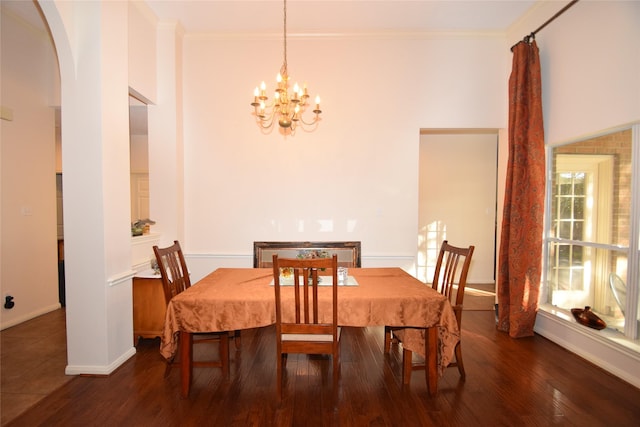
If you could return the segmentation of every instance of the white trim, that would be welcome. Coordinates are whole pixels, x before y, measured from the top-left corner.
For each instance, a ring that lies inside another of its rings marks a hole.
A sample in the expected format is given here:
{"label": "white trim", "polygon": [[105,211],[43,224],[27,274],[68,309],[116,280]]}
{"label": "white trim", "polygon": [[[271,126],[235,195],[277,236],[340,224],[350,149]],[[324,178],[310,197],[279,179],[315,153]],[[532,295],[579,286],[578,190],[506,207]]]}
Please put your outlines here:
{"label": "white trim", "polygon": [[129,281],[135,276],[137,272],[134,270],[129,270],[122,272],[108,278],[107,281],[108,286],[112,287]]}
{"label": "white trim", "polygon": [[65,375],[109,375],[129,359],[137,353],[135,347],[131,347],[130,349],[109,365],[103,366],[94,366],[72,365],[67,365],[65,369]]}
{"label": "white trim", "polygon": [[[287,32],[287,38],[290,40],[311,40],[315,39],[330,40],[480,40],[504,40],[506,34],[501,31],[391,31],[372,31],[366,32],[361,32],[306,33],[295,33]],[[192,32],[184,35],[184,39],[203,40],[238,40],[242,41],[265,40],[282,40],[282,33],[264,32],[218,32],[214,33],[208,32]]]}
{"label": "white trim", "polygon": [[534,331],[544,337],[583,358],[636,387],[640,388],[640,343],[632,341],[615,331],[607,329],[599,331],[580,325],[563,312],[555,312],[553,308],[548,306],[541,306],[540,310],[537,315]]}
{"label": "white trim", "polygon": [[146,262],[140,262],[133,265],[132,264],[132,269],[139,273],[139,272],[144,271],[149,269],[150,263],[149,261],[144,261]]}
{"label": "white trim", "polygon": [[578,142],[580,142],[622,131],[627,130],[634,127],[640,125],[640,121],[635,121],[616,126],[585,134],[575,137],[564,140],[560,140],[555,142],[546,142],[547,147],[551,149],[559,147]]}
{"label": "white trim", "polygon": [[160,233],[156,233],[152,232],[152,233],[140,235],[141,236],[132,236],[131,238],[132,244],[140,244],[153,242],[157,242],[161,236]]}
{"label": "white trim", "polygon": [[13,319],[9,321],[5,322],[0,326],[0,331],[8,328],[22,323],[53,311],[60,309],[61,307],[60,302],[52,305],[47,306]]}
{"label": "white trim", "polygon": [[624,331],[626,336],[640,339],[640,328],[638,320],[640,316],[640,283],[638,283],[640,276],[640,176],[640,124],[635,124],[632,128],[632,165],[635,165],[632,169],[631,186],[630,190],[631,198],[630,241],[628,256],[628,266],[626,284],[634,283],[634,279],[637,286],[627,286],[627,304],[625,313],[634,313],[636,315],[627,314],[626,318]]}

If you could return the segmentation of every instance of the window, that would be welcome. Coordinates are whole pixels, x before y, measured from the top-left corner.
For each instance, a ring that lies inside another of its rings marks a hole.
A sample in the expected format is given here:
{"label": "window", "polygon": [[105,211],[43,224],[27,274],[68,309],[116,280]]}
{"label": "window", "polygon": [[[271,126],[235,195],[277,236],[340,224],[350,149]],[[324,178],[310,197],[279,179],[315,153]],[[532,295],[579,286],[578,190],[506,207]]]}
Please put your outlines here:
{"label": "window", "polygon": [[630,288],[638,288],[638,262],[638,239],[632,239],[638,232],[631,219],[638,216],[640,212],[633,212],[632,181],[634,174],[640,172],[640,165],[633,159],[632,138],[632,128],[578,142],[552,148],[550,158],[550,171],[547,186],[549,207],[545,243],[546,263],[542,302],[566,310],[588,306],[604,320],[609,327],[625,333],[628,338],[636,338],[637,330],[636,321],[627,328],[625,319],[637,319],[638,304],[628,304],[626,297]]}

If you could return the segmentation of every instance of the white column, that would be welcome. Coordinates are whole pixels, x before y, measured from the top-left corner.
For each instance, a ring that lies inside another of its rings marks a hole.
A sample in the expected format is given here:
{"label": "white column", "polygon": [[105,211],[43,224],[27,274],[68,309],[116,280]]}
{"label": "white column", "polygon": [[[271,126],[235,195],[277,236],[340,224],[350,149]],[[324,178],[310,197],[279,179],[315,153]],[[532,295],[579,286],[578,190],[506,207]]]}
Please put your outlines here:
{"label": "white column", "polygon": [[51,28],[58,54],[61,71],[62,150],[64,197],[65,250],[68,374],[108,374],[133,354],[131,275],[129,160],[128,102],[128,43],[127,34],[128,2],[71,2],[42,2],[43,10]]}
{"label": "white column", "polygon": [[182,241],[184,237],[184,158],[182,104],[182,31],[175,23],[161,23],[158,29],[157,50],[158,69],[157,104],[149,106],[148,113],[149,174],[150,178],[150,215],[156,222],[154,230],[162,233],[160,245],[169,245],[176,239]]}

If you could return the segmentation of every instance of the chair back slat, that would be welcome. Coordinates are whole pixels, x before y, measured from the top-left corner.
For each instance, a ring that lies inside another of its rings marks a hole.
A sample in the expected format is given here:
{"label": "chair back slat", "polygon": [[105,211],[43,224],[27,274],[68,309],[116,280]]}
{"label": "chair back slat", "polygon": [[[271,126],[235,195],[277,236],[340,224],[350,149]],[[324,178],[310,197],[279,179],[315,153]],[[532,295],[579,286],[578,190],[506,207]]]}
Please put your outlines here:
{"label": "chair back slat", "polygon": [[452,246],[445,240],[442,244],[439,254],[431,287],[447,297],[454,306],[456,312],[460,310],[463,304],[465,286],[473,252],[475,246],[470,246],[467,248]]}
{"label": "chair back slat", "polygon": [[167,305],[171,299],[191,286],[189,274],[186,266],[186,262],[179,243],[176,239],[173,245],[165,248],[153,247],[154,253],[160,270],[165,298]]}
{"label": "chair back slat", "polygon": [[[284,275],[291,278],[293,285],[294,305],[286,308],[294,310],[293,316],[295,324],[303,324],[307,325],[320,323],[319,302],[319,284],[321,277],[317,272],[322,271],[330,271],[332,276],[324,276],[326,281],[330,277],[337,285],[337,255],[330,258],[301,259],[283,258],[273,255],[274,284],[276,293],[276,324],[282,323],[282,306],[281,289],[282,285],[281,280]],[[332,286],[333,290],[332,307],[332,322],[337,324],[337,286]]]}

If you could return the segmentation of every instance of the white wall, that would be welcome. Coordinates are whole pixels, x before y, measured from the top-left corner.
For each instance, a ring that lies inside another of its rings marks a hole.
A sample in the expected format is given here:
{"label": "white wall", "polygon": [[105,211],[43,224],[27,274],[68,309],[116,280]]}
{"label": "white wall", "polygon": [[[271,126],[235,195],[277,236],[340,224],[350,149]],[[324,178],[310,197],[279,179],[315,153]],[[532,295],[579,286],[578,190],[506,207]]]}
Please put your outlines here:
{"label": "white wall", "polygon": [[54,110],[51,106],[51,83],[56,73],[52,48],[48,35],[10,14],[3,7],[1,15],[1,105],[12,112],[13,120],[0,120],[1,142],[0,190],[1,206],[0,294],[3,307],[5,296],[10,294],[14,297],[15,307],[11,309],[0,308],[0,324],[3,329],[60,307],[58,296],[56,204]]}
{"label": "white wall", "polygon": [[[543,107],[546,143],[552,146],[635,121],[640,118],[640,57],[637,43],[640,33],[640,1],[583,1],[574,5],[555,21],[540,32],[536,37],[540,52],[543,88]],[[561,4],[554,2],[540,2],[540,6],[525,20],[511,30],[509,36],[514,43],[561,9]]]}
{"label": "white wall", "polygon": [[147,103],[153,103],[157,100],[156,46],[156,34],[157,18],[145,3],[141,1],[130,1],[128,7],[128,38],[129,86],[133,93]]}
{"label": "white wall", "polygon": [[[546,144],[554,145],[580,138],[628,123],[640,121],[640,59],[637,42],[640,38],[640,2],[612,1],[583,1],[576,4],[536,35],[542,67],[543,105]],[[625,340],[618,336],[610,339],[599,333],[577,325],[567,313],[557,313],[550,307],[544,307],[538,314],[535,331],[567,348],[640,388],[640,352],[629,348],[619,344]],[[536,28],[563,6],[555,2],[540,2],[539,7],[508,34],[512,44]]]}
{"label": "white wall", "polygon": [[487,37],[361,38],[288,38],[288,66],[292,80],[307,81],[310,93],[322,97],[323,120],[315,132],[285,137],[276,132],[264,136],[254,123],[250,105],[254,88],[262,79],[272,86],[281,64],[282,47],[280,39],[219,39],[201,36],[185,36],[184,61],[185,163],[185,204],[186,250],[203,269],[231,263],[250,266],[253,240],[361,240],[364,265],[401,265],[411,271],[416,253],[418,226],[418,152],[421,128],[498,128],[506,126],[506,89],[508,49],[504,39]]}

